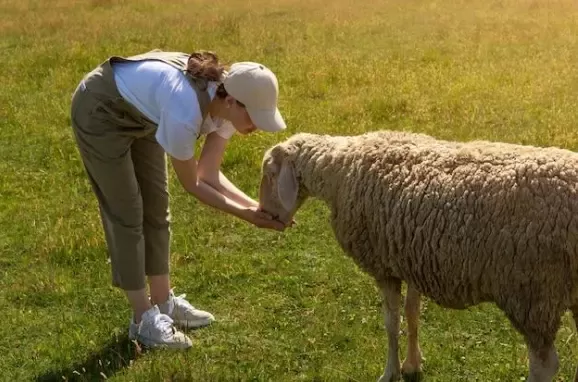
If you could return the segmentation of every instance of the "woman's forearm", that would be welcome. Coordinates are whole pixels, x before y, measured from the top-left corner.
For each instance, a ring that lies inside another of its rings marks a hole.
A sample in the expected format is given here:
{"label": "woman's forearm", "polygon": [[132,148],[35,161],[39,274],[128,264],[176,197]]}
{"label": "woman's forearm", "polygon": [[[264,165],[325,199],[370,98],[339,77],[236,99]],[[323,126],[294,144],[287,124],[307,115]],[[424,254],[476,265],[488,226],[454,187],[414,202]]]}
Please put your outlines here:
{"label": "woman's forearm", "polygon": [[204,180],[207,184],[216,189],[217,191],[226,196],[235,202],[244,207],[258,207],[258,202],[254,200],[247,195],[233,184],[223,173],[219,171],[218,176],[218,180],[217,178],[209,180],[209,179]]}
{"label": "woman's forearm", "polygon": [[245,212],[247,207],[221,193],[209,184],[204,182],[203,180],[198,180],[196,185],[187,189],[187,191],[195,196],[200,201],[208,205],[227,213],[229,213],[242,219],[246,220]]}
{"label": "woman's forearm", "polygon": [[227,213],[231,214],[244,220],[250,220],[250,212],[245,204],[240,203],[233,199],[228,197],[210,184],[205,177],[197,176],[197,166],[195,158],[183,161],[171,157],[171,161],[174,169],[181,184],[186,191],[190,193],[203,203]]}

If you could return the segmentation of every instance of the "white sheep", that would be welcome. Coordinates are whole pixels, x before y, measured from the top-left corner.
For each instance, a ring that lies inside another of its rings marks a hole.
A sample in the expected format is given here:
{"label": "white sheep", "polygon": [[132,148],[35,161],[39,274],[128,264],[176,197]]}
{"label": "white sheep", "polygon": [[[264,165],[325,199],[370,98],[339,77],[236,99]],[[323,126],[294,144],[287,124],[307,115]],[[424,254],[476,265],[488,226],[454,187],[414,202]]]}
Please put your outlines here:
{"label": "white sheep", "polygon": [[[529,382],[551,381],[559,368],[554,342],[563,313],[570,308],[575,318],[578,313],[578,154],[566,150],[481,141],[463,143],[438,140],[422,134],[382,131],[352,137],[305,134],[298,134],[269,149],[264,156],[260,189],[260,207],[288,223],[307,197],[316,197],[324,201],[331,210],[331,224],[336,238],[345,252],[365,271],[374,277],[383,294],[383,304],[388,341],[388,360],[380,381],[395,381],[403,374],[421,374],[421,356],[418,340],[418,324],[421,293],[443,307],[461,309],[484,302],[494,302],[524,337],[529,351]],[[408,346],[406,360],[400,365],[398,350],[401,290],[402,280],[408,285],[405,307],[408,327]]]}

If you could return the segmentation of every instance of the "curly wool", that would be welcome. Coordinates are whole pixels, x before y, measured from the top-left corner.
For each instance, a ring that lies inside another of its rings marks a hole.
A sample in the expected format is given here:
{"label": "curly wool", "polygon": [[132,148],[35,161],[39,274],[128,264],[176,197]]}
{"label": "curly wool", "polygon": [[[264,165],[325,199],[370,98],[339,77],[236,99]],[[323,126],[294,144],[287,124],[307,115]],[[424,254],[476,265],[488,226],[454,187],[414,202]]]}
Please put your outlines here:
{"label": "curly wool", "polygon": [[337,239],[349,256],[382,286],[390,277],[401,279],[442,306],[460,309],[483,302],[495,302],[534,347],[554,340],[562,312],[577,305],[578,252],[578,155],[568,150],[479,141],[462,143],[438,140],[426,135],[402,132],[382,131],[347,137],[297,134],[278,146],[286,160],[293,163],[303,192],[326,201],[331,210],[331,223]]}

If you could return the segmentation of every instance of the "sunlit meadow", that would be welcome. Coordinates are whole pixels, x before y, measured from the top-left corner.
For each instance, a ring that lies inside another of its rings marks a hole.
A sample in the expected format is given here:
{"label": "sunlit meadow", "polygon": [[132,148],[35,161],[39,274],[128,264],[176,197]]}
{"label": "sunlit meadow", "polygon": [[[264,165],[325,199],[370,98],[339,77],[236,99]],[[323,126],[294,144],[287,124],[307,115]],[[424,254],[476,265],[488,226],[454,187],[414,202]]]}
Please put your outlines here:
{"label": "sunlit meadow", "polygon": [[[278,74],[281,94],[280,106],[289,127],[282,135],[261,133],[232,139],[224,161],[225,174],[255,198],[263,150],[291,134],[304,131],[348,135],[382,128],[423,132],[450,140],[486,139],[578,149],[578,69],[578,5],[570,0],[474,0],[470,1],[396,0],[152,1],[0,0],[0,313],[0,380],[47,380],[210,381],[375,381],[383,371],[386,357],[386,340],[378,292],[370,278],[358,270],[338,247],[329,228],[327,207],[312,199],[297,215],[298,225],[282,234],[258,229],[200,204],[182,190],[171,172],[173,233],[171,267],[176,294],[185,293],[192,303],[215,314],[217,321],[210,327],[190,333],[195,347],[184,353],[160,351],[141,352],[126,338],[130,314],[124,296],[110,285],[110,272],[96,205],[72,139],[69,117],[70,96],[82,75],[112,55],[131,55],[156,48],[189,52],[198,49],[214,49],[225,62],[248,60],[263,62]],[[444,310],[426,299],[422,307],[421,345],[426,359],[424,369],[426,381],[521,381],[527,373],[527,354],[523,341],[496,307],[486,304],[463,311]],[[556,340],[562,363],[557,381],[571,381],[578,357],[574,324],[568,314]]]}

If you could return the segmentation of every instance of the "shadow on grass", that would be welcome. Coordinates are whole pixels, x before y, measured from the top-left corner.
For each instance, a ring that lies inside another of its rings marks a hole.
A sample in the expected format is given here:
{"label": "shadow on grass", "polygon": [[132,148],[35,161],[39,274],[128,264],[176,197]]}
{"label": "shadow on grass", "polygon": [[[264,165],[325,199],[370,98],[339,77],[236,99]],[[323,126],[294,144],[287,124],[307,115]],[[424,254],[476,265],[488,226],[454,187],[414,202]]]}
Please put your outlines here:
{"label": "shadow on grass", "polygon": [[84,361],[61,370],[51,371],[36,378],[36,382],[61,381],[88,381],[101,380],[109,378],[122,369],[130,366],[131,361],[139,357],[142,353],[144,349],[137,345],[126,336],[118,338],[118,337],[111,338],[110,342],[97,352],[90,355],[90,357]]}

